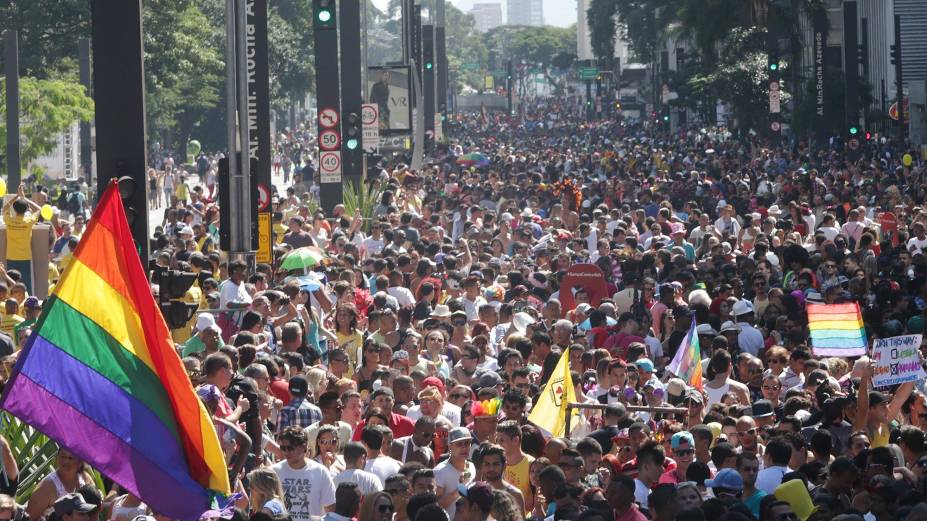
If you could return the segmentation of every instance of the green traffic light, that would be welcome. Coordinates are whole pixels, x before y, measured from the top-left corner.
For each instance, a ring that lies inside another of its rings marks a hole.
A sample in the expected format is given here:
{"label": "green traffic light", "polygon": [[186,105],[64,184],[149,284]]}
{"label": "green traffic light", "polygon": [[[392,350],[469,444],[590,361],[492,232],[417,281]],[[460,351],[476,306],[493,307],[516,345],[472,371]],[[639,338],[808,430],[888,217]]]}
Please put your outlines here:
{"label": "green traffic light", "polygon": [[425,63],[425,67],[428,71],[429,70],[433,69],[433,63],[431,62],[427,62]]}
{"label": "green traffic light", "polygon": [[778,63],[774,62],[770,64],[769,67],[771,71],[775,71],[778,70],[779,66]]}
{"label": "green traffic light", "polygon": [[664,121],[669,121],[669,116],[664,115],[663,118]]}
{"label": "green traffic light", "polygon": [[357,139],[355,138],[351,138],[346,141],[346,146],[348,150],[353,150],[357,149],[358,145],[359,144]]}
{"label": "green traffic light", "polygon": [[317,16],[319,21],[323,23],[326,23],[332,20],[332,14],[330,10],[324,9],[325,10],[320,10]]}
{"label": "green traffic light", "polygon": [[852,127],[850,127],[849,131],[851,135],[855,135],[858,134],[858,128],[854,126]]}

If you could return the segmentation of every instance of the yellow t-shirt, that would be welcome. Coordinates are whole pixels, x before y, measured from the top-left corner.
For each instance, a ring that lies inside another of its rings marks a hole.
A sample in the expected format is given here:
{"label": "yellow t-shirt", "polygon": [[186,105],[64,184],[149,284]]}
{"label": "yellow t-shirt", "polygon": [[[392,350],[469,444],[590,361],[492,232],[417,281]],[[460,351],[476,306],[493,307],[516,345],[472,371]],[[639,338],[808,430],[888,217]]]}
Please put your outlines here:
{"label": "yellow t-shirt", "polygon": [[16,339],[14,331],[15,326],[25,321],[25,319],[17,314],[7,315],[0,319],[0,331],[9,335],[11,338]]}
{"label": "yellow t-shirt", "polygon": [[891,432],[890,426],[886,424],[880,424],[878,430],[870,430],[869,435],[872,448],[883,447],[887,447],[889,444],[890,430]]}
{"label": "yellow t-shirt", "polygon": [[521,491],[523,495],[526,507],[532,503],[533,492],[530,482],[530,475],[529,471],[531,463],[535,460],[532,456],[525,454],[521,461],[514,465],[507,464],[505,469],[504,476],[505,481],[513,485]]}
{"label": "yellow t-shirt", "polygon": [[[185,344],[192,336],[192,330],[196,323],[198,314],[194,313],[190,320],[181,328],[171,330],[171,335],[175,344]],[[200,304],[202,297],[202,290],[198,287],[194,285],[188,289],[181,301],[194,304]]]}
{"label": "yellow t-shirt", "polygon": [[345,376],[349,378],[353,377],[359,362],[358,353],[363,344],[363,335],[356,331],[352,334],[346,335],[336,331],[337,342],[337,346],[345,350],[349,358],[349,364]]}
{"label": "yellow t-shirt", "polygon": [[6,215],[4,219],[7,231],[7,244],[6,259],[11,260],[20,261],[31,260],[31,244],[32,230],[38,219],[37,216],[28,213],[24,216],[16,215]]}

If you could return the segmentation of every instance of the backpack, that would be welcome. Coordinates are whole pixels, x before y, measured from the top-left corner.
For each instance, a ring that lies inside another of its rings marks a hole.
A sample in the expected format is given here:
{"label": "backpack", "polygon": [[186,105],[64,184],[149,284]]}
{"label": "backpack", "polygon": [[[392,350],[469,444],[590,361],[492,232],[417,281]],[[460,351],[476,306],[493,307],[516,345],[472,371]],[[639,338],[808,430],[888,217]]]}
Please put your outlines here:
{"label": "backpack", "polygon": [[67,204],[68,211],[73,215],[77,215],[82,213],[83,209],[83,205],[80,199],[80,195],[78,192],[74,192],[68,197]]}

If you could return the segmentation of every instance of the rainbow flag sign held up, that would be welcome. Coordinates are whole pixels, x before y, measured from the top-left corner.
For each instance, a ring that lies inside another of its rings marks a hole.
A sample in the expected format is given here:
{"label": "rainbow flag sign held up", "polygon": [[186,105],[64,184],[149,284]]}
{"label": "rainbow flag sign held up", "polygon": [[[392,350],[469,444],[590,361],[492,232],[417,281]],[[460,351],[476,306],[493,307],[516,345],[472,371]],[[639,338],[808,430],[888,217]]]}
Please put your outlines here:
{"label": "rainbow flag sign held up", "polygon": [[865,330],[858,303],[847,303],[843,304],[808,304],[807,310],[810,334],[814,354],[820,356],[829,356],[848,357],[866,355],[868,345]]}
{"label": "rainbow flag sign held up", "polygon": [[695,318],[693,318],[689,329],[686,335],[682,340],[673,359],[667,367],[668,371],[687,382],[691,386],[699,390],[703,390],[701,358],[700,345],[697,333],[697,326]]}
{"label": "rainbow flag sign held up", "polygon": [[115,180],[105,191],[67,270],[47,302],[34,332],[23,349],[0,403],[1,407],[42,432],[140,498],[156,512],[175,519],[197,521],[217,494],[229,495],[229,479],[216,432],[209,415],[196,396],[150,290],[130,232]]}

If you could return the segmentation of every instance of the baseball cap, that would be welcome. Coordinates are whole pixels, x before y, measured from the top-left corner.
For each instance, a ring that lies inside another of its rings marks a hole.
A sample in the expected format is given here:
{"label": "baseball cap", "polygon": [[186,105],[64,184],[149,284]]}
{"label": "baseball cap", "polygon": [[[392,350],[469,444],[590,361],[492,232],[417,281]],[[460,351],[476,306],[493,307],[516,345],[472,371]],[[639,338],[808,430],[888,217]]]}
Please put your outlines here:
{"label": "baseball cap", "polygon": [[218,326],[212,313],[201,313],[197,316],[196,327],[197,332],[201,332],[213,326]]}
{"label": "baseball cap", "polygon": [[455,427],[449,431],[448,436],[448,443],[452,444],[458,441],[468,440],[472,440],[472,436],[469,430],[465,427]]}
{"label": "baseball cap", "polygon": [[744,484],[743,479],[737,471],[729,468],[726,468],[719,471],[716,475],[714,479],[705,480],[705,486],[713,488],[723,488],[733,490],[743,490]]}
{"label": "baseball cap", "polygon": [[671,448],[675,450],[679,448],[680,444],[684,443],[688,443],[689,447],[695,449],[695,444],[693,436],[687,431],[683,431],[674,434],[671,438]]}
{"label": "baseball cap", "polygon": [[478,380],[476,387],[480,389],[485,388],[494,387],[503,383],[503,382],[499,374],[493,371],[488,371],[481,375]]}
{"label": "baseball cap", "polygon": [[41,309],[42,303],[38,298],[34,296],[30,296],[24,300],[23,305],[24,309]]}
{"label": "baseball cap", "polygon": [[749,300],[745,299],[740,299],[734,304],[732,308],[732,315],[736,317],[755,312],[752,304]]}
{"label": "baseball cap", "polygon": [[480,509],[486,512],[491,510],[494,500],[494,494],[493,489],[488,483],[481,481],[477,481],[468,485],[458,484],[458,492],[470,502],[477,505]]}
{"label": "baseball cap", "polygon": [[296,396],[306,396],[308,392],[308,381],[305,377],[300,375],[297,375],[292,377],[289,381],[288,389],[290,393]]}
{"label": "baseball cap", "polygon": [[754,418],[763,418],[772,416],[774,414],[774,410],[772,405],[770,401],[765,399],[761,399],[754,402],[751,407],[751,413]]}
{"label": "baseball cap", "polygon": [[57,499],[54,503],[54,511],[57,516],[61,516],[71,514],[75,512],[84,513],[89,513],[96,509],[96,506],[85,501],[84,497],[78,493],[71,493]]}
{"label": "baseball cap", "polygon": [[635,361],[635,365],[640,369],[646,372],[650,372],[650,373],[654,372],[654,365],[652,361],[646,358]]}

